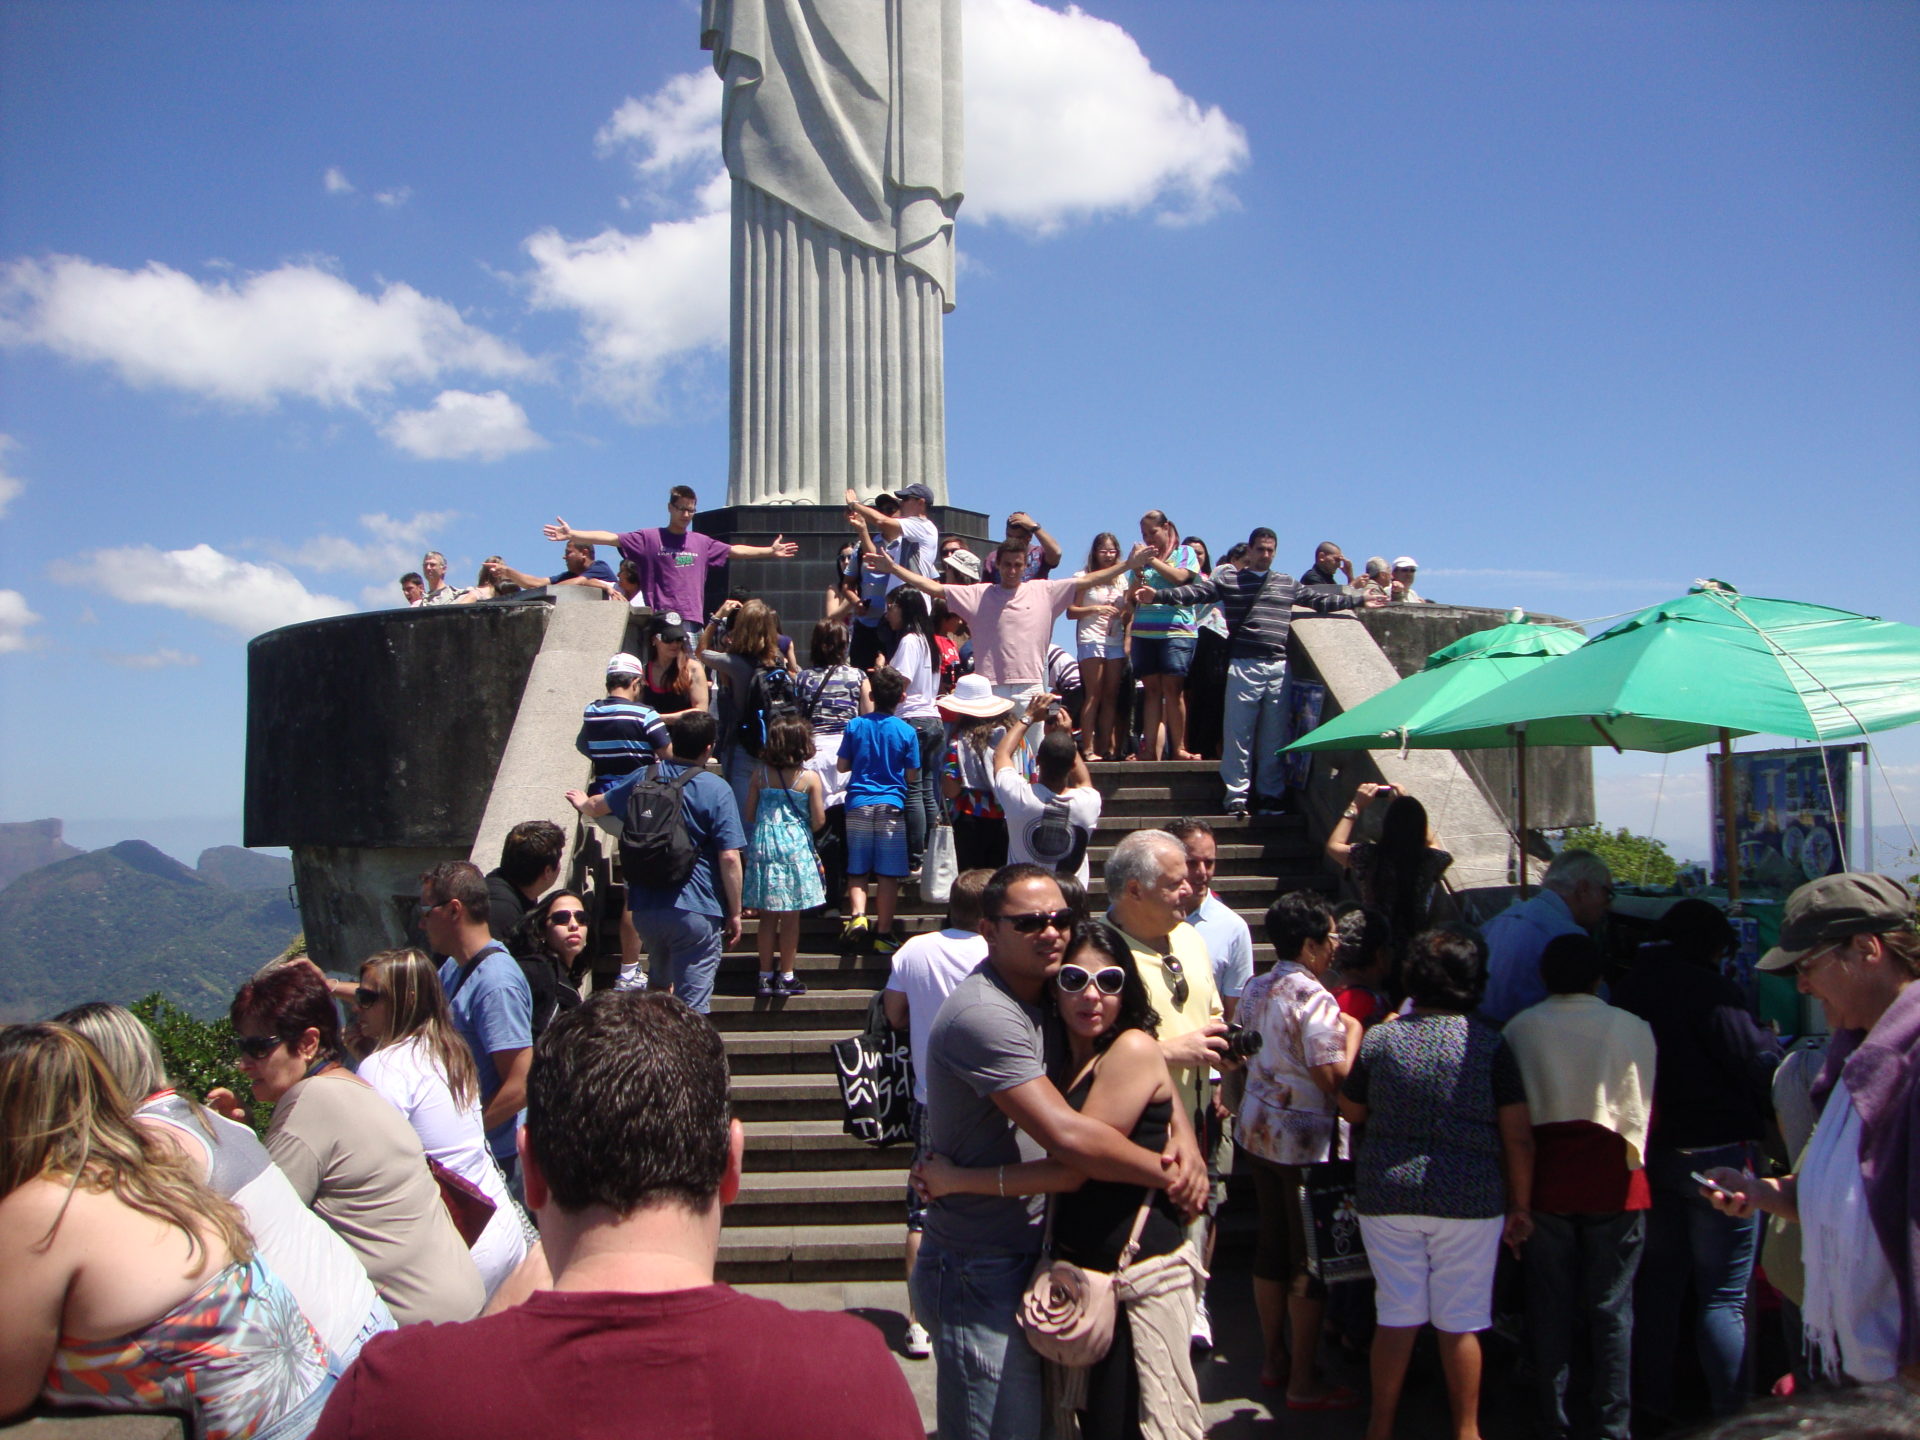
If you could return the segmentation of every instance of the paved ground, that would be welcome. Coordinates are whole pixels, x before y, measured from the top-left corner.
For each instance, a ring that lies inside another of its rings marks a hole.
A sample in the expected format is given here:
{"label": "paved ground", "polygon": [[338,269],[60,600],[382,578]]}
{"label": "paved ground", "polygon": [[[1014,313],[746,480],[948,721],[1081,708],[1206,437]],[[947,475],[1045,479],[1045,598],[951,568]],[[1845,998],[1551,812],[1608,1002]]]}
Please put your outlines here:
{"label": "paved ground", "polygon": [[[1263,1390],[1258,1383],[1260,1340],[1245,1257],[1230,1257],[1208,1287],[1217,1347],[1199,1374],[1210,1435],[1215,1440],[1243,1440],[1284,1435],[1289,1440],[1350,1440],[1364,1431],[1365,1408],[1334,1414],[1288,1413],[1279,1392]],[[934,1426],[934,1366],[931,1360],[910,1360],[900,1354],[906,1326],[903,1282],[751,1286],[741,1287],[797,1308],[847,1310],[869,1319],[883,1330],[917,1397],[930,1437]],[[1394,1433],[1405,1440],[1444,1440],[1451,1433],[1444,1387],[1430,1345],[1416,1355]],[[1511,1382],[1511,1352],[1494,1343],[1489,1349],[1481,1421],[1485,1440],[1522,1440],[1531,1433],[1526,1416],[1526,1394]],[[1329,1379],[1365,1393],[1364,1363],[1335,1358],[1328,1363]]]}

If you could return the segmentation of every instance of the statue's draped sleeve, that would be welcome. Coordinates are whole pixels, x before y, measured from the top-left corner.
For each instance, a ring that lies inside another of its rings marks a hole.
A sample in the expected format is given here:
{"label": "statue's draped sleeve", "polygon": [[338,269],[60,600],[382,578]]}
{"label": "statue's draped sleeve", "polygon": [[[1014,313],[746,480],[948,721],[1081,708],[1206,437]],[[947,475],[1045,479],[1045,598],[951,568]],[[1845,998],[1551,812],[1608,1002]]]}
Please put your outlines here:
{"label": "statue's draped sleeve", "polygon": [[954,304],[953,218],[963,191],[959,0],[702,0],[702,40],[724,85],[723,152],[730,173],[821,225],[912,266],[938,286],[945,310]]}

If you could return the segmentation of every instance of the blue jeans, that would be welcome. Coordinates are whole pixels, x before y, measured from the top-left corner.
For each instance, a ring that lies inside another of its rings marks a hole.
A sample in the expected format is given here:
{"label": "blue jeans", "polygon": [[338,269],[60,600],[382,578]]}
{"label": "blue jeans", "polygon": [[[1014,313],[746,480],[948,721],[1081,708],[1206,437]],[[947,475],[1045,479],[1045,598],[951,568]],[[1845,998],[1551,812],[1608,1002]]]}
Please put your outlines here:
{"label": "blue jeans", "polygon": [[1286,741],[1286,711],[1283,704],[1286,670],[1284,657],[1268,659],[1236,659],[1229,662],[1225,695],[1221,775],[1228,801],[1248,800],[1250,781],[1253,795],[1278,799],[1284,789],[1278,750]]}
{"label": "blue jeans", "polygon": [[1599,1440],[1629,1440],[1631,1345],[1634,1316],[1633,1289],[1644,1243],[1646,1211],[1562,1215],[1534,1211],[1534,1231],[1525,1248],[1528,1331],[1534,1371],[1539,1435],[1545,1440],[1559,1440],[1570,1432],[1567,1405],[1573,1335],[1584,1315],[1592,1353],[1591,1398]]}
{"label": "blue jeans", "polygon": [[946,747],[946,728],[938,717],[917,717],[906,722],[914,732],[919,743],[918,779],[908,783],[905,808],[910,866],[921,864],[929,834],[944,819],[940,786],[940,774]]}
{"label": "blue jeans", "polygon": [[1640,1407],[1661,1418],[1673,1415],[1673,1362],[1679,1341],[1679,1319],[1690,1282],[1699,1310],[1695,1338],[1715,1418],[1733,1414],[1744,1400],[1742,1378],[1746,1339],[1746,1299],[1763,1216],[1741,1221],[1718,1213],[1701,1197],[1688,1172],[1722,1166],[1750,1169],[1756,1158],[1751,1145],[1736,1144],[1688,1150],[1658,1147],[1649,1151],[1646,1169],[1652,1193],[1645,1250],[1635,1292],[1634,1399]]}
{"label": "blue jeans", "polygon": [[634,910],[634,927],[648,954],[650,989],[665,989],[670,985],[676,996],[698,1013],[707,1014],[723,947],[723,923],[718,917],[676,909]]}
{"label": "blue jeans", "polygon": [[1046,1422],[1042,1362],[1023,1337],[1016,1320],[1017,1307],[1036,1263],[1036,1256],[994,1253],[967,1255],[945,1253],[930,1239],[923,1242],[910,1283],[914,1313],[930,1333],[937,1370],[937,1427],[941,1440],[1041,1440]]}

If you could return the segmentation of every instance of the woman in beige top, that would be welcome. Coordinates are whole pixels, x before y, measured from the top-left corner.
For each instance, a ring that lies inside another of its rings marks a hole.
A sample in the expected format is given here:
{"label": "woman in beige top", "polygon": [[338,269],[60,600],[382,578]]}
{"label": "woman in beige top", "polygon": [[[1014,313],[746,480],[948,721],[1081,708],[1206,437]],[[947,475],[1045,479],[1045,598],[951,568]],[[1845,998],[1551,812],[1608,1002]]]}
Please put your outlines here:
{"label": "woman in beige top", "polygon": [[313,967],[296,964],[271,971],[243,985],[230,1008],[241,1070],[251,1079],[255,1097],[275,1106],[264,1143],[296,1191],[349,1244],[399,1323],[466,1320],[478,1314],[486,1297],[480,1274],[443,1201],[419,1140],[408,1120],[343,1065],[337,1014],[325,981]]}

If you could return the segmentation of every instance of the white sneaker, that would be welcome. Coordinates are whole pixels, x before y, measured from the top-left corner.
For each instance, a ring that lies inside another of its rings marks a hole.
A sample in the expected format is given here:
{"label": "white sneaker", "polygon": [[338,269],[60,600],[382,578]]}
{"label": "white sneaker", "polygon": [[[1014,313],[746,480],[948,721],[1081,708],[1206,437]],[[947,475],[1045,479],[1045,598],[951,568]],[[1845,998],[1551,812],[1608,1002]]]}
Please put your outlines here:
{"label": "white sneaker", "polygon": [[928,1358],[931,1354],[931,1341],[928,1331],[916,1321],[910,1321],[907,1328],[904,1348],[907,1355],[913,1358]]}
{"label": "white sneaker", "polygon": [[613,987],[617,992],[642,991],[648,989],[648,972],[638,966],[628,966],[623,964]]}
{"label": "white sneaker", "polygon": [[1197,1304],[1191,1334],[1191,1345],[1194,1349],[1204,1352],[1212,1351],[1214,1344],[1209,1313],[1203,1296]]}

